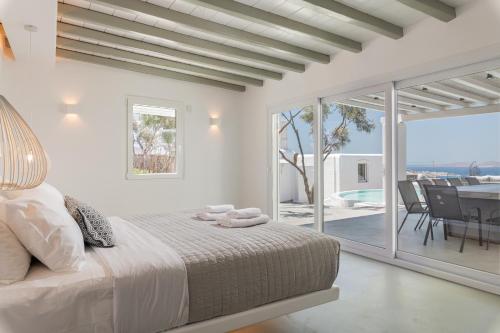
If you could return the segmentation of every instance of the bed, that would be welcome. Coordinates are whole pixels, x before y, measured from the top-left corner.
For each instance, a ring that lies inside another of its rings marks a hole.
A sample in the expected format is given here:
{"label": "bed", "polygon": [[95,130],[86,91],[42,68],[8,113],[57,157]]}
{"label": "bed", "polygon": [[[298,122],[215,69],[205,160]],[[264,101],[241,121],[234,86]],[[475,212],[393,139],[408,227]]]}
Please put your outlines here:
{"label": "bed", "polygon": [[198,221],[192,218],[193,211],[169,214],[110,218],[118,245],[112,248],[88,248],[86,252],[88,261],[84,269],[76,273],[53,273],[40,264],[33,265],[25,281],[1,288],[0,309],[0,332],[23,332],[36,320],[40,331],[61,332],[152,332],[166,331],[178,333],[191,332],[223,332],[338,299],[339,290],[333,283],[338,273],[339,261],[339,243],[329,236],[304,228],[273,223],[246,228],[222,228],[214,223]]}

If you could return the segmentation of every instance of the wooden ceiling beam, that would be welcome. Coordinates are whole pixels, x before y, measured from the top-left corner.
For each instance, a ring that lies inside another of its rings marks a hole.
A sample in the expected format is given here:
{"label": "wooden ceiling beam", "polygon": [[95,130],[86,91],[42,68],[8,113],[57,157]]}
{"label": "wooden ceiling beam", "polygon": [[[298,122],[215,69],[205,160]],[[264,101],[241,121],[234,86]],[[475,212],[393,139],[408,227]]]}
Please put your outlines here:
{"label": "wooden ceiling beam", "polygon": [[[399,105],[404,105],[399,108],[406,108],[415,112],[426,112],[427,110],[436,111],[444,109],[441,105],[436,104],[415,99],[407,97],[402,96],[398,96],[397,99]],[[376,97],[384,101],[384,94],[374,94],[369,97]]]}
{"label": "wooden ceiling beam", "polygon": [[[381,111],[385,111],[385,101],[382,99],[374,99],[373,97],[367,96],[362,96],[360,97],[352,98],[351,97],[350,102],[359,102],[364,104],[362,105],[373,105],[377,106],[376,110]],[[401,111],[405,111],[404,114],[408,112],[415,112],[419,113],[426,112],[426,110],[422,108],[414,106],[407,106],[400,103],[398,103],[398,110]],[[374,109],[373,107],[370,108]]]}
{"label": "wooden ceiling beam", "polygon": [[304,0],[305,2],[335,14],[340,15],[348,19],[348,22],[355,25],[397,40],[402,37],[404,33],[403,28],[391,23],[356,9],[339,2],[331,0]]}
{"label": "wooden ceiling beam", "polygon": [[206,78],[196,76],[163,69],[133,63],[79,52],[57,48],[56,53],[57,57],[86,62],[130,71],[157,76],[165,78],[200,84],[241,92],[245,92],[245,86],[238,85]]}
{"label": "wooden ceiling beam", "polygon": [[465,86],[492,94],[498,96],[500,96],[500,88],[490,83],[477,79],[469,77],[465,77],[463,78],[457,78],[451,79],[452,81],[462,85]]}
{"label": "wooden ceiling beam", "polygon": [[234,74],[211,69],[203,67],[150,56],[114,48],[75,40],[62,37],[57,37],[57,47],[63,49],[92,54],[96,54],[101,56],[115,58],[121,60],[141,63],[154,66],[160,66],[164,68],[178,72],[190,74],[222,81],[229,81],[238,84],[250,84],[256,86],[263,86],[263,81],[256,79]]}
{"label": "wooden ceiling beam", "polygon": [[222,44],[183,34],[136,22],[110,15],[62,3],[58,3],[58,14],[63,17],[79,21],[87,22],[101,26],[115,29],[126,32],[134,32],[146,36],[158,38],[202,50],[238,59],[243,59],[271,66],[298,72],[305,72],[305,65],[303,64],[267,55]]}
{"label": "wooden ceiling beam", "polygon": [[437,0],[397,0],[400,2],[408,6],[409,7],[433,17],[444,22],[448,22],[456,18],[456,13],[455,8],[446,4],[441,1]]}
{"label": "wooden ceiling beam", "polygon": [[430,102],[432,103],[450,105],[450,106],[467,107],[468,103],[458,100],[460,99],[455,99],[435,94],[413,88],[407,88],[409,89],[400,90],[398,93],[401,95],[408,97]]}
{"label": "wooden ceiling beam", "polygon": [[143,14],[167,21],[176,23],[205,33],[230,39],[234,41],[244,42],[253,45],[272,49],[287,53],[293,56],[303,58],[312,61],[326,64],[330,62],[330,56],[304,47],[295,45],[228,26],[160,6],[136,0],[97,0],[98,3],[116,8],[137,14]]}
{"label": "wooden ceiling beam", "polygon": [[486,104],[490,104],[491,100],[483,96],[481,96],[472,92],[460,89],[443,84],[443,83],[436,82],[428,85],[424,85],[430,90],[443,94],[448,94],[456,97],[461,98],[467,99]]}
{"label": "wooden ceiling beam", "polygon": [[283,78],[281,73],[258,68],[195,54],[137,40],[99,31],[64,23],[58,22],[57,27],[58,35],[67,36],[74,38],[97,41],[120,47],[132,48],[141,52],[146,51],[153,52],[160,55],[165,56],[171,59],[207,67],[218,70],[227,71],[242,75],[247,75],[258,78],[270,78],[280,80]]}
{"label": "wooden ceiling beam", "polygon": [[362,44],[356,41],[294,20],[241,3],[236,1],[228,0],[185,0],[198,5],[219,11],[253,22],[280,29],[297,32],[341,49],[353,52],[361,52],[362,48]]}

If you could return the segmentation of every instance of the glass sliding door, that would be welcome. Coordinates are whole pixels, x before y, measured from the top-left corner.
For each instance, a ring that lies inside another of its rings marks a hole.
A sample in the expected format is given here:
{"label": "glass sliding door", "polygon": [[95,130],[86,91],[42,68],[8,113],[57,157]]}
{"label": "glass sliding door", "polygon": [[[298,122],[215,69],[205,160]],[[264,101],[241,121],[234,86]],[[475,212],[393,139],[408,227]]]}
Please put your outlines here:
{"label": "glass sliding door", "polygon": [[399,153],[399,180],[402,181],[400,190],[398,250],[402,255],[409,254],[493,274],[500,274],[500,104],[500,68],[411,86],[398,90],[398,101],[400,116]]}
{"label": "glass sliding door", "polygon": [[315,199],[314,195],[315,169],[315,161],[314,150],[315,146],[314,133],[316,106],[311,104],[295,105],[281,110],[272,114],[272,129],[273,147],[272,151],[274,187],[274,218],[283,223],[308,227],[313,227],[315,222]]}
{"label": "glass sliding door", "polygon": [[380,87],[322,99],[322,145],[323,177],[322,184],[324,203],[323,213],[324,219],[323,229],[325,233],[357,243],[383,248],[388,248],[391,241],[391,224],[390,191],[385,191],[390,181],[386,172],[390,168],[391,126],[390,102],[386,107],[386,100],[390,100],[390,90]]}

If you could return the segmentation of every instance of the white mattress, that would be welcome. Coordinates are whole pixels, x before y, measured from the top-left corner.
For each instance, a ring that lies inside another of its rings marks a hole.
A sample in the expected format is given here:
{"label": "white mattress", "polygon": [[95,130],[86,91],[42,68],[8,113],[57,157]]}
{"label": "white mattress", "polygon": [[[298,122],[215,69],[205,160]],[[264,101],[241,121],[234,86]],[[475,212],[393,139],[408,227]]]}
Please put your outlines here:
{"label": "white mattress", "polygon": [[189,300],[186,269],[182,260],[175,251],[154,237],[131,224],[118,218],[110,218],[117,241],[116,247],[110,248],[96,248],[87,250],[87,263],[79,273],[54,273],[40,263],[33,264],[25,280],[11,285],[0,287],[0,333],[35,332],[97,332],[101,333],[114,332],[156,332],[185,324],[188,319]]}

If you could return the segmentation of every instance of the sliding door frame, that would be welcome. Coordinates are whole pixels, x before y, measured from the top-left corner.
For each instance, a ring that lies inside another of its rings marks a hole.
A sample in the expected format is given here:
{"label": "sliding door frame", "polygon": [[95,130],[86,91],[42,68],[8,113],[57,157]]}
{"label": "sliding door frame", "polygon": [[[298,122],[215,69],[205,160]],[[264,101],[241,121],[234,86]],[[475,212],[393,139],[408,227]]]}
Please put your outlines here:
{"label": "sliding door frame", "polygon": [[[267,169],[268,187],[267,210],[272,217],[273,221],[279,222],[280,186],[278,149],[279,137],[275,130],[278,124],[277,116],[282,112],[286,112],[293,108],[308,106],[313,106],[314,119],[313,124],[313,131],[314,145],[313,149],[314,155],[314,181],[316,182],[319,176],[319,170],[316,161],[316,153],[319,148],[317,141],[318,132],[317,132],[319,108],[318,99],[314,98],[303,98],[278,106],[268,107],[267,117],[268,137],[269,147],[267,161]],[[314,226],[316,230],[321,231],[320,226],[321,217],[318,208],[318,190],[315,185],[314,192]]]}
{"label": "sliding door frame", "polygon": [[[408,268],[415,267],[419,267],[419,271],[469,286],[490,292],[500,295],[500,276],[496,274],[431,258],[399,250],[397,246],[397,233],[396,236],[396,246],[395,259],[397,263]],[[500,67],[500,58],[470,64],[450,69],[435,72],[411,78],[398,81],[394,83],[394,92],[397,96],[397,91],[402,89],[462,76],[495,69]],[[397,149],[395,159],[395,168],[407,166],[398,166]]]}
{"label": "sliding door frame", "polygon": [[[384,115],[383,138],[384,192],[385,197],[384,228],[384,246],[383,248],[368,244],[333,236],[340,242],[343,249],[351,252],[363,254],[370,254],[387,258],[394,258],[395,254],[395,244],[393,241],[393,235],[394,223],[396,222],[392,203],[394,195],[395,171],[392,159],[394,148],[394,144],[393,135],[397,136],[397,126],[392,125],[395,120],[392,101],[393,97],[393,83],[385,83],[360,89],[351,90],[333,94],[320,98],[320,104],[327,103],[333,103],[347,99],[369,94],[383,92],[384,94]],[[318,166],[322,171],[323,168],[323,159],[320,154]],[[323,211],[324,201],[318,202],[318,209]],[[317,128],[317,132],[322,133],[322,126]],[[317,181],[322,185],[324,180],[322,178]],[[321,225],[323,226],[325,222],[323,218]],[[322,137],[316,139],[322,141]]]}
{"label": "sliding door frame", "polygon": [[[316,105],[314,126],[315,178],[315,198],[315,226],[319,231],[323,231],[323,162],[321,157],[322,131],[321,105],[324,100],[340,100],[344,98],[362,95],[367,93],[385,91],[386,96],[385,109],[386,114],[384,135],[385,139],[384,148],[385,180],[384,187],[386,191],[386,216],[386,245],[384,249],[344,239],[340,239],[342,250],[415,271],[500,295],[500,279],[499,275],[478,270],[421,256],[398,250],[397,244],[398,204],[397,176],[399,167],[407,167],[398,165],[398,125],[400,116],[397,107],[397,91],[408,87],[489,70],[500,67],[500,59],[497,55],[484,61],[484,55],[480,55],[478,62],[478,54],[471,54],[470,57],[461,58],[456,67],[440,70],[436,68],[446,68],[447,63],[429,64],[421,66],[418,73],[406,78],[400,74],[394,73],[379,80],[380,84],[370,85],[359,90],[355,87],[364,87],[363,82],[344,86],[337,89],[324,91],[315,95],[320,97],[309,97],[288,103],[284,106],[268,108],[268,141],[270,145],[268,157],[268,210],[275,218],[277,213],[274,202],[279,201],[279,182],[275,182],[273,173],[277,171],[273,163],[273,139],[273,115],[298,105]],[[376,83],[378,80],[365,80],[364,82]],[[396,78],[400,81],[389,81]]]}

